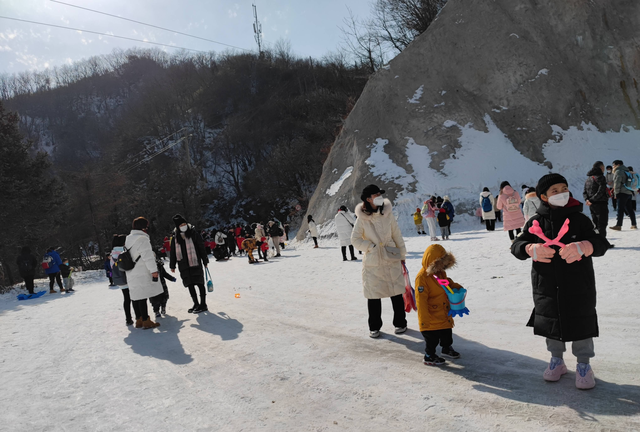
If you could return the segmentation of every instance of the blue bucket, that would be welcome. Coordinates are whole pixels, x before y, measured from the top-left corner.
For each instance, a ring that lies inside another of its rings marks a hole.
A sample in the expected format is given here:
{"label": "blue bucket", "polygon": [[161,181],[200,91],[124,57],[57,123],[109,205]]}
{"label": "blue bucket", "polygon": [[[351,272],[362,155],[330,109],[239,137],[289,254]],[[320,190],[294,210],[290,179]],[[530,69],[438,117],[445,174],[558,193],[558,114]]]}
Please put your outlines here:
{"label": "blue bucket", "polygon": [[467,291],[465,288],[452,288],[453,293],[446,289],[445,291],[449,300],[450,306],[449,316],[454,316],[458,315],[462,317],[465,314],[469,315],[469,310],[465,307],[465,302]]}

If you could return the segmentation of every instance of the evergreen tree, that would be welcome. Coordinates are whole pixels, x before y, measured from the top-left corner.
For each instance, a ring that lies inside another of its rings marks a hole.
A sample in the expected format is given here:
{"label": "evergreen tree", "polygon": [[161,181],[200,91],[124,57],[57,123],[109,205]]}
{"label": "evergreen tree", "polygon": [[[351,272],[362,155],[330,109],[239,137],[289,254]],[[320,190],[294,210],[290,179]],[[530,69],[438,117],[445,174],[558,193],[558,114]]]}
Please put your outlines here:
{"label": "evergreen tree", "polygon": [[42,252],[50,242],[56,243],[50,236],[59,225],[60,211],[67,200],[62,183],[49,172],[50,163],[47,154],[42,152],[31,155],[31,143],[24,141],[18,127],[19,119],[17,114],[6,111],[0,100],[0,224],[3,228],[3,240],[0,244],[0,262],[4,269],[5,280],[0,280],[0,285],[14,284],[14,275],[16,275],[15,261],[22,245],[29,245],[34,253]]}

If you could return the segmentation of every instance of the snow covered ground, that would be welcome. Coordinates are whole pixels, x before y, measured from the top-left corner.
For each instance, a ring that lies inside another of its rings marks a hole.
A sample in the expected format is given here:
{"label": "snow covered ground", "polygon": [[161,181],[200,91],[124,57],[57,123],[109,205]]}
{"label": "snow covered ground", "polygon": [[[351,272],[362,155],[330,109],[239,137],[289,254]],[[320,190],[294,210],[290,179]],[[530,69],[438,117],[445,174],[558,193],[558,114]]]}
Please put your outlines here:
{"label": "snow covered ground", "polygon": [[[366,303],[361,291],[361,262],[342,262],[336,239],[320,239],[321,249],[314,249],[306,242],[285,249],[283,257],[250,267],[244,257],[210,265],[217,289],[208,298],[210,312],[198,315],[187,314],[191,299],[180,283],[171,284],[167,316],[160,319],[161,327],[152,331],[125,327],[121,293],[108,287],[102,271],[77,274],[77,292],[18,302],[12,293],[0,297],[0,429],[10,431],[509,431],[640,431],[640,308],[639,291],[640,233],[628,230],[628,219],[623,232],[609,234],[616,247],[595,261],[599,299],[598,308],[601,337],[596,340],[596,356],[592,362],[598,385],[591,391],[578,391],[574,385],[575,358],[569,352],[565,357],[570,370],[558,383],[547,383],[541,378],[549,357],[543,340],[524,325],[532,309],[529,262],[521,262],[510,255],[508,235],[502,231],[486,232],[480,224],[464,227],[454,225],[451,240],[442,243],[457,256],[459,265],[448,274],[469,289],[467,303],[472,315],[455,320],[454,346],[463,356],[441,368],[422,365],[424,342],[418,330],[416,312],[408,314],[409,330],[404,335],[393,335],[390,300],[383,300],[383,336],[376,340],[368,338]],[[429,239],[405,231],[409,253],[407,265],[414,278]]]}

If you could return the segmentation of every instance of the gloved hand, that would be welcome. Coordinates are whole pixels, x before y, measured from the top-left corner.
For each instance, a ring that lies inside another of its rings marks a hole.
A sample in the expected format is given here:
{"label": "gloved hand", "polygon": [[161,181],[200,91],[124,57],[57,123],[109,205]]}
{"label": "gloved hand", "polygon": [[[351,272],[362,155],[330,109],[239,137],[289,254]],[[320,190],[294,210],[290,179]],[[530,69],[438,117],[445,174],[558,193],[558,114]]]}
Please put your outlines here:
{"label": "gloved hand", "polygon": [[534,261],[544,263],[550,263],[552,258],[556,252],[554,249],[548,247],[541,244],[531,243],[526,246],[525,250],[528,255],[532,257]]}
{"label": "gloved hand", "polygon": [[588,241],[582,241],[569,244],[560,250],[560,257],[565,260],[569,264],[581,260],[582,256],[589,257],[593,252],[593,248],[592,244]]}

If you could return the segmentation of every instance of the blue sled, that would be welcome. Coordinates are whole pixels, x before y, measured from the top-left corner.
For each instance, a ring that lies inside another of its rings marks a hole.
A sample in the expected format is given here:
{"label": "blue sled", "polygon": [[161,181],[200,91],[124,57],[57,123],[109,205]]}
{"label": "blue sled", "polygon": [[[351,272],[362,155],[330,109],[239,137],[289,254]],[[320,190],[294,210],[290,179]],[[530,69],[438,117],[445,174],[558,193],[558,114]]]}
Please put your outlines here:
{"label": "blue sled", "polygon": [[20,294],[17,296],[18,300],[26,300],[38,298],[45,294],[47,292],[45,291],[41,291],[33,294]]}
{"label": "blue sled", "polygon": [[458,310],[450,310],[448,314],[449,316],[454,317],[457,315],[461,316],[462,318],[464,314],[469,315],[470,311],[465,306],[465,308]]}

